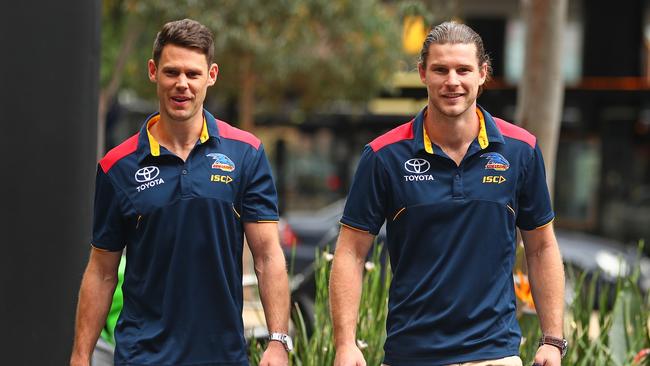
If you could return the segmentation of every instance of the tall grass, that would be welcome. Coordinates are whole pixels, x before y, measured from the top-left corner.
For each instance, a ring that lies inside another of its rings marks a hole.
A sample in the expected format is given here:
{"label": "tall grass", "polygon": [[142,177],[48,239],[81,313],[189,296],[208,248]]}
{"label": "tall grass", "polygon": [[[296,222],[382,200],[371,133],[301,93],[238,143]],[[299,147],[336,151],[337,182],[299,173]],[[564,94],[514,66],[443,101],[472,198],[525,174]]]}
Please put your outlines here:
{"label": "tall grass", "polygon": [[[335,353],[333,338],[333,329],[329,309],[329,299],[328,284],[332,262],[332,255],[327,252],[316,254],[315,271],[315,285],[316,289],[313,319],[313,332],[309,334],[306,324],[305,316],[310,314],[304,314],[295,306],[292,312],[292,320],[294,328],[294,350],[290,355],[289,361],[291,366],[320,366],[333,365]],[[388,293],[391,277],[391,272],[387,261],[386,268],[382,269],[381,253],[382,245],[375,245],[369,261],[365,265],[363,284],[357,329],[357,345],[361,348],[368,365],[380,365],[383,358],[383,344],[386,337],[385,325],[387,312]],[[249,354],[251,365],[258,365],[265,345],[251,339]]]}
{"label": "tall grass", "polygon": [[[629,277],[620,277],[615,285],[609,285],[599,279],[599,274],[579,273],[571,268],[567,269],[567,282],[572,284],[574,295],[572,301],[565,310],[565,321],[564,334],[569,343],[569,348],[562,364],[570,366],[605,366],[650,365],[650,358],[641,357],[644,350],[650,348],[650,337],[648,319],[650,308],[650,299],[642,294],[638,285],[640,273],[638,266]],[[536,314],[526,313],[519,318],[523,339],[521,349],[521,356],[525,364],[532,364],[537,346],[537,341],[541,334]],[[644,243],[640,243],[639,256]]]}
{"label": "tall grass", "polygon": [[[638,267],[631,276],[619,279],[612,289],[599,284],[597,275],[589,275],[568,270],[567,275],[568,282],[572,283],[575,295],[565,311],[565,336],[569,342],[569,350],[562,364],[566,366],[625,366],[629,365],[650,366],[650,357],[643,358],[641,351],[650,348],[650,337],[648,323],[650,300],[642,294],[638,286],[639,272]],[[316,289],[313,333],[308,334],[303,314],[296,308],[293,313],[295,351],[290,354],[290,366],[328,366],[334,363],[333,333],[328,304],[328,281],[331,268],[331,253],[320,253],[316,260]],[[371,259],[366,265],[357,330],[358,343],[369,366],[380,365],[383,358],[383,346],[386,336],[385,327],[388,293],[391,276],[390,268],[382,269],[381,246],[375,246]],[[536,314],[529,312],[522,312],[519,319],[522,335],[520,354],[525,366],[532,364],[541,332]],[[251,365],[258,365],[264,346],[252,340],[250,350]]]}

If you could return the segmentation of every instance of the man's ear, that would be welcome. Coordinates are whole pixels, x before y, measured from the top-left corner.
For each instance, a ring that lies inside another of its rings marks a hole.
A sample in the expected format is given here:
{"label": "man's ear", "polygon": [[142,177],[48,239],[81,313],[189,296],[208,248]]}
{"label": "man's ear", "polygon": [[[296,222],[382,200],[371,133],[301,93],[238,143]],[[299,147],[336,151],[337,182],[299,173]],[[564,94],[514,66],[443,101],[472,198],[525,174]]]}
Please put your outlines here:
{"label": "man's ear", "polygon": [[155,63],[153,59],[149,59],[147,64],[148,74],[149,80],[154,83],[157,82],[156,74],[157,68]]}
{"label": "man's ear", "polygon": [[481,79],[479,85],[483,85],[485,82],[487,78],[488,72],[488,66],[487,62],[485,62],[480,66],[479,71],[480,77]]}
{"label": "man's ear", "polygon": [[210,86],[214,85],[217,79],[218,74],[219,70],[218,66],[216,63],[212,63],[209,68],[208,73],[209,83],[208,81],[209,86]]}
{"label": "man's ear", "polygon": [[419,63],[418,61],[418,70],[420,78],[423,84],[426,84],[426,64],[425,66],[421,60]]}

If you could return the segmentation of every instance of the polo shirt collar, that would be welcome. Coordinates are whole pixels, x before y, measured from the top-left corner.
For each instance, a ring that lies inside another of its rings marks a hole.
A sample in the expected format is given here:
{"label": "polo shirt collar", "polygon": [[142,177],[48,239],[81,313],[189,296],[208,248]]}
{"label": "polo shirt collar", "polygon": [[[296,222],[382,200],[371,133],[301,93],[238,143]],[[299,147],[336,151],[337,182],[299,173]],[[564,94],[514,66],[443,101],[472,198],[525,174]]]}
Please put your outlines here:
{"label": "polo shirt collar", "polygon": [[486,140],[487,144],[486,147],[493,142],[503,144],[505,143],[503,136],[498,127],[493,117],[484,109],[481,106],[477,105],[477,113],[481,112],[479,113],[479,119],[482,114],[484,123],[484,130],[486,134]]}
{"label": "polo shirt collar", "polygon": [[[504,143],[504,139],[496,124],[493,117],[486,111],[481,106],[477,105],[476,112],[479,118],[480,127],[478,137],[474,140],[473,144],[478,144],[481,150],[482,150],[488,147],[490,143]],[[438,149],[430,140],[426,132],[424,124],[424,120],[427,110],[427,105],[416,115],[413,126],[415,149],[418,151],[423,150],[430,154],[435,154],[435,150]]]}
{"label": "polo shirt collar", "polygon": [[[160,121],[160,113],[155,113],[147,117],[140,131],[138,142],[138,158],[140,162],[149,156],[157,157],[161,155],[161,149],[160,145],[153,135],[149,131],[151,126]],[[219,140],[218,130],[216,120],[210,113],[203,109],[203,125],[200,137],[198,143],[205,143],[212,138]]]}

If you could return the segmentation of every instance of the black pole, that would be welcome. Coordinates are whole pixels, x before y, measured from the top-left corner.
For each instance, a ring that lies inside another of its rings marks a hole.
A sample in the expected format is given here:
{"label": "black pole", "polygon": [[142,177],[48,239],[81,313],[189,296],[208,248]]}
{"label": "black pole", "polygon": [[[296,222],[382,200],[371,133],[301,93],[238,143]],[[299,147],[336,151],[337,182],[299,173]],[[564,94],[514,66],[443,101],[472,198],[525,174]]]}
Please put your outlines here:
{"label": "black pole", "polygon": [[73,338],[75,305],[81,277],[89,250],[92,198],[96,159],[95,155],[100,41],[100,0],[39,1],[22,0],[5,3],[0,7],[0,29],[2,49],[0,53],[0,154],[2,160],[0,186],[0,314],[2,329],[0,333],[1,365],[64,365],[68,362]]}

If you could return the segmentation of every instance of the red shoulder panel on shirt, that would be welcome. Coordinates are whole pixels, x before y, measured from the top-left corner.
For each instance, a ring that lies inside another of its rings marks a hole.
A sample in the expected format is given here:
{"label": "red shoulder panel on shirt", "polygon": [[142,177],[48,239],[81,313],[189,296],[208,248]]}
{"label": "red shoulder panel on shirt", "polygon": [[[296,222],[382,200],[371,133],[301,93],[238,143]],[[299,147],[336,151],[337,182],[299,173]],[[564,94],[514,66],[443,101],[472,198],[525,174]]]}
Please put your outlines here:
{"label": "red shoulder panel on shirt", "polygon": [[250,145],[256,149],[259,149],[261,142],[259,138],[250,133],[232,126],[227,123],[217,119],[217,124],[220,137],[239,141],[244,142]]}
{"label": "red shoulder panel on shirt", "polygon": [[105,173],[107,173],[114,164],[118,161],[136,150],[139,136],[139,132],[112,149],[101,159],[99,163]]}
{"label": "red shoulder panel on shirt", "polygon": [[409,122],[401,125],[389,131],[373,140],[369,145],[376,152],[386,146],[403,140],[413,139],[413,119]]}
{"label": "red shoulder panel on shirt", "polygon": [[535,148],[536,141],[536,137],[526,130],[520,127],[510,123],[498,118],[494,118],[496,124],[502,135],[519,140],[525,142],[533,148]]}

